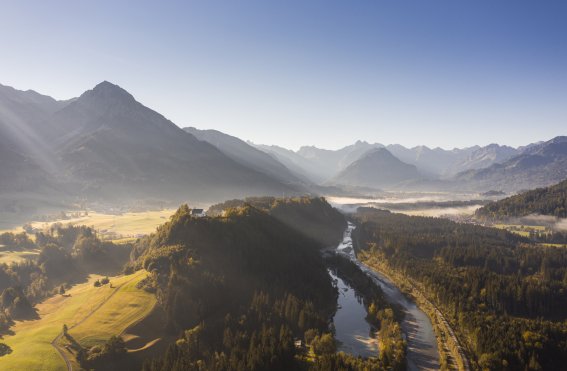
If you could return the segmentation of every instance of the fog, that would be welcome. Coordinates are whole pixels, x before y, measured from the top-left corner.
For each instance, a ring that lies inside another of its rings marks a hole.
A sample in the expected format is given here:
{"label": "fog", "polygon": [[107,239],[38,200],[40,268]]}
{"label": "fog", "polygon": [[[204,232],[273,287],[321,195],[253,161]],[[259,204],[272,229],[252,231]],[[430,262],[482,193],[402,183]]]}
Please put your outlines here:
{"label": "fog", "polygon": [[[462,215],[467,216],[473,215],[476,210],[483,206],[483,201],[477,201],[479,194],[456,194],[442,193],[414,194],[393,193],[377,198],[337,197],[332,196],[326,198],[332,205],[346,212],[354,212],[359,207],[371,207],[389,210],[393,212],[409,215],[437,217]],[[458,205],[458,203],[469,203],[470,200],[470,204],[462,205]],[[457,202],[457,205],[443,203]],[[439,202],[439,206],[434,204]]]}

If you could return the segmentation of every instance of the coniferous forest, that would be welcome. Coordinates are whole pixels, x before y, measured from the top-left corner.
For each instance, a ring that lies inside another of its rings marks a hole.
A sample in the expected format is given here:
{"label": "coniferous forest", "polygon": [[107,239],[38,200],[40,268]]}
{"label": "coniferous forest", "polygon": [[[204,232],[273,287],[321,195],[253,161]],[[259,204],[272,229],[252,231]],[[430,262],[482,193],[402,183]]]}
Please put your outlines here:
{"label": "coniferous forest", "polygon": [[477,210],[476,214],[479,218],[495,220],[500,220],[512,217],[521,217],[531,215],[547,215],[559,218],[567,218],[567,180],[552,186],[534,189],[496,202],[493,202]]}
{"label": "coniferous forest", "polygon": [[567,251],[563,248],[541,247],[527,239],[502,230],[469,224],[459,224],[445,219],[410,216],[361,207],[355,216],[360,226],[355,232],[359,245],[369,264],[377,259],[405,275],[425,293],[428,299],[438,307],[453,326],[467,349],[474,366],[480,369],[501,370],[563,370],[567,361],[567,311]]}
{"label": "coniferous forest", "polygon": [[[144,268],[151,272],[151,279],[146,284],[153,288],[166,314],[166,326],[170,333],[178,335],[178,340],[169,346],[164,356],[145,362],[144,370],[176,370],[199,369],[223,370],[358,369],[400,369],[405,367],[404,347],[398,327],[397,333],[392,310],[387,311],[379,291],[369,291],[369,283],[360,281],[359,286],[367,288],[366,305],[377,327],[382,326],[384,335],[396,340],[379,357],[364,359],[337,352],[336,345],[329,324],[336,307],[336,292],[319,249],[339,241],[346,223],[344,217],[321,199],[304,198],[283,200],[268,198],[232,203],[234,207],[216,206],[222,213],[215,217],[193,218],[187,206],[181,207],[169,222],[159,228],[157,232],[141,241],[134,248],[132,254],[134,261],[131,269]],[[313,228],[329,231],[324,240],[312,238]],[[334,262],[335,268],[345,272],[346,263]],[[350,276],[359,281],[351,266]],[[297,346],[297,340],[306,345]]]}

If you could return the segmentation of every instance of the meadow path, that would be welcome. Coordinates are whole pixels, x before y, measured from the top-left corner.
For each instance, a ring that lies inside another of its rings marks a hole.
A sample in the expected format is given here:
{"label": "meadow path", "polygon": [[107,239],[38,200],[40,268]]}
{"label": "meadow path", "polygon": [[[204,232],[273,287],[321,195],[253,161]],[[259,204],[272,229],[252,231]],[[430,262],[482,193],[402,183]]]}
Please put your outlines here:
{"label": "meadow path", "polygon": [[[105,304],[118,292],[121,287],[135,279],[135,277],[115,287],[115,290],[105,299],[100,303],[93,309],[82,319],[76,323],[72,326],[67,329],[70,330],[83,323],[89,318]],[[59,340],[63,337],[63,330],[57,336],[51,343],[51,344],[58,352],[61,356],[65,362],[68,371],[72,371],[73,369],[72,364],[63,350],[58,344]]]}

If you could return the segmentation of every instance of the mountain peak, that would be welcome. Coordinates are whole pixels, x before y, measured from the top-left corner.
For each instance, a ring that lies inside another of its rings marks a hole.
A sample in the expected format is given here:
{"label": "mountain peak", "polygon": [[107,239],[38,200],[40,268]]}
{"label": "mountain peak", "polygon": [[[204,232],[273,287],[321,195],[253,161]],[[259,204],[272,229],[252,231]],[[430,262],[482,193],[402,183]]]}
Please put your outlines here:
{"label": "mountain peak", "polygon": [[361,158],[361,159],[367,157],[390,157],[395,158],[390,151],[383,147],[377,147],[379,148],[375,148],[371,149],[364,154]]}
{"label": "mountain peak", "polygon": [[87,91],[82,94],[80,98],[93,98],[98,101],[113,102],[131,102],[135,101],[134,97],[124,89],[117,85],[112,83],[105,80],[97,85],[91,90]]}

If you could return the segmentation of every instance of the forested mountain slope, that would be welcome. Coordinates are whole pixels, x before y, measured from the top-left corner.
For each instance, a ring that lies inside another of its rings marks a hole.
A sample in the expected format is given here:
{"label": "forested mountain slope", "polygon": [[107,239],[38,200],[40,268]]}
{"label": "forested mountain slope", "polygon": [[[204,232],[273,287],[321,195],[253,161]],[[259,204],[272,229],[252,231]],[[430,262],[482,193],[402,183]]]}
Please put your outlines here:
{"label": "forested mountain slope", "polygon": [[483,207],[476,211],[476,216],[482,218],[486,218],[495,220],[513,217],[520,217],[533,214],[538,215],[548,215],[563,218],[567,218],[567,179],[555,185],[532,190],[500,200],[491,203]]}

